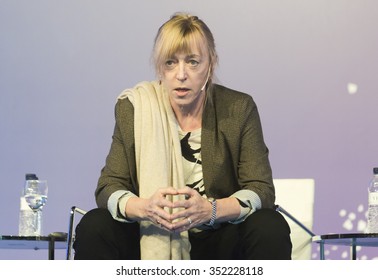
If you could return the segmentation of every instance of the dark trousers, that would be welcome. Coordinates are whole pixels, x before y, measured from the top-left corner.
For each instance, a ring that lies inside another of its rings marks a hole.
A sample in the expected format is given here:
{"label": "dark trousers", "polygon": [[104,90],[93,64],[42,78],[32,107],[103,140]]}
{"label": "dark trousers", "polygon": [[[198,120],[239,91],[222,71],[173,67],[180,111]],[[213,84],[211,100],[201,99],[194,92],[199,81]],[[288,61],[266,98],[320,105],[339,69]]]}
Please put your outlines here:
{"label": "dark trousers", "polygon": [[[237,224],[223,223],[219,229],[213,230],[208,230],[197,233],[190,233],[189,235],[191,246],[191,259],[215,260],[247,259],[262,260],[286,260],[291,259],[291,252],[292,246],[290,238],[290,229],[286,221],[280,213],[272,209],[263,209],[257,211],[248,217],[244,222]],[[114,220],[107,209],[93,209],[83,216],[80,222],[76,228],[76,235],[74,245],[75,255],[75,259],[98,259],[134,259],[136,260],[140,259],[140,244],[139,223],[124,223]]]}

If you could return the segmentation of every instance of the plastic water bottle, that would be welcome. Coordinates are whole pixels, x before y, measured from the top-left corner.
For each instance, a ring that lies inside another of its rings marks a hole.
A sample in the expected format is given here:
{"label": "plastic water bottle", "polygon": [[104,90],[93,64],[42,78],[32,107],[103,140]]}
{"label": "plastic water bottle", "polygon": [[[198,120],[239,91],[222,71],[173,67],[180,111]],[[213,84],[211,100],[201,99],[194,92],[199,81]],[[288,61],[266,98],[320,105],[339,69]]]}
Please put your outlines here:
{"label": "plastic water bottle", "polygon": [[[19,223],[19,236],[42,236],[42,211],[33,211],[28,204],[26,200],[24,195],[22,194],[20,198],[20,202]],[[37,174],[25,174],[25,184],[28,180],[32,182],[38,180]]]}
{"label": "plastic water bottle", "polygon": [[368,190],[369,194],[368,201],[368,218],[367,233],[378,233],[378,166],[373,169],[374,176],[371,182]]}

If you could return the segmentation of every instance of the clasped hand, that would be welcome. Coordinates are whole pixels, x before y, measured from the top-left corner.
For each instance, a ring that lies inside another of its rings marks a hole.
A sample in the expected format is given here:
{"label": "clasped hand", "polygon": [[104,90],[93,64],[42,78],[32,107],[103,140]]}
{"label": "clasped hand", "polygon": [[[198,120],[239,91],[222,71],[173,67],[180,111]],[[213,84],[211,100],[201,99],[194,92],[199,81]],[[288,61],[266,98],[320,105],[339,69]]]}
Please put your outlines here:
{"label": "clasped hand", "polygon": [[[166,230],[174,232],[181,232],[208,222],[210,220],[212,208],[210,203],[196,191],[188,187],[185,187],[177,190],[171,187],[159,189],[150,199],[145,200],[145,219],[147,219],[158,225]],[[179,196],[179,199],[166,199],[170,196]]]}

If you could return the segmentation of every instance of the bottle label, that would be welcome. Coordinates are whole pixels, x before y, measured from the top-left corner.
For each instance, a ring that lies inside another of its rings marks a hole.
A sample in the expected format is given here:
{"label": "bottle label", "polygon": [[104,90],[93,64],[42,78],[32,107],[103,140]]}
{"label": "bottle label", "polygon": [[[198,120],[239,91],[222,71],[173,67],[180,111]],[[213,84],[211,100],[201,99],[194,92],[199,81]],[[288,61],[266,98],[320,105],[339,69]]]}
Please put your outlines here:
{"label": "bottle label", "polygon": [[368,202],[369,200],[369,205],[378,205],[378,192],[371,192],[373,193],[369,193],[369,197]]}

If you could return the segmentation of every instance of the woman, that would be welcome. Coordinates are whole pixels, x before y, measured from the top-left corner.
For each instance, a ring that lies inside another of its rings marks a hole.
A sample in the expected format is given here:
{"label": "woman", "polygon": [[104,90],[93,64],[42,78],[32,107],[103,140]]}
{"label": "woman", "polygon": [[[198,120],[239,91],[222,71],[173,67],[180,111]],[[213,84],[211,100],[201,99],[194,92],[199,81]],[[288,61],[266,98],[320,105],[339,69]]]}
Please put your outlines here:
{"label": "woman", "polygon": [[291,259],[290,229],[284,218],[273,209],[275,198],[271,169],[256,105],[250,96],[212,83],[213,75],[217,60],[214,39],[210,30],[203,21],[194,16],[183,14],[176,14],[159,28],[155,41],[153,56],[159,81],[141,83],[119,95],[115,110],[116,123],[111,148],[101,173],[95,195],[99,208],[88,212],[82,219],[76,230],[75,259]]}

